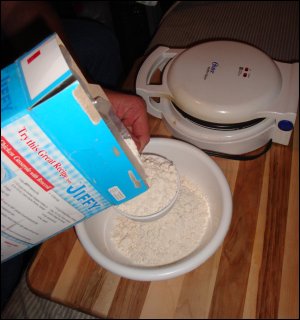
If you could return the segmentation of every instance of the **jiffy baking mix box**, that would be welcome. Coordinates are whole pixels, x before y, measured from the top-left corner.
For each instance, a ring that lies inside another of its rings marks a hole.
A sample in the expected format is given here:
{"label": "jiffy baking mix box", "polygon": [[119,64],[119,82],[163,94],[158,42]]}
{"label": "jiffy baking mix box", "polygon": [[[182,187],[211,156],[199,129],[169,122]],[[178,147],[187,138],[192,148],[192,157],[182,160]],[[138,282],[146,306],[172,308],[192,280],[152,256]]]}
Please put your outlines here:
{"label": "jiffy baking mix box", "polygon": [[108,100],[100,86],[88,83],[57,35],[54,34],[10,65],[1,71],[1,254],[2,262],[91,216],[100,213],[105,209],[113,205],[117,205],[134,197],[147,190],[143,169],[129,134],[119,119],[114,116]]}

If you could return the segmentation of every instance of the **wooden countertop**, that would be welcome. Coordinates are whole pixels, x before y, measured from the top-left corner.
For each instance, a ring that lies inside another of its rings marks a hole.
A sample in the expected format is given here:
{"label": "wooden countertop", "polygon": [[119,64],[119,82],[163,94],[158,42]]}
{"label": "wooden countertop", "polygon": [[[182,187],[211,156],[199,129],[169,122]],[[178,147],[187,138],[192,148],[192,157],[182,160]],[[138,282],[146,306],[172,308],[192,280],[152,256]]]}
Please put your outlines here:
{"label": "wooden countertop", "polygon": [[[289,146],[274,145],[265,155],[250,161],[236,161],[212,157],[222,170],[228,181],[233,195],[233,214],[231,226],[222,246],[214,255],[201,266],[189,273],[170,280],[154,282],[144,282],[125,279],[111,273],[99,266],[90,258],[81,245],[73,227],[43,243],[27,275],[28,286],[37,294],[43,297],[98,317],[119,318],[234,318],[299,318],[299,126],[297,121],[293,136]],[[169,133],[160,120],[149,117],[152,136],[171,137]]]}

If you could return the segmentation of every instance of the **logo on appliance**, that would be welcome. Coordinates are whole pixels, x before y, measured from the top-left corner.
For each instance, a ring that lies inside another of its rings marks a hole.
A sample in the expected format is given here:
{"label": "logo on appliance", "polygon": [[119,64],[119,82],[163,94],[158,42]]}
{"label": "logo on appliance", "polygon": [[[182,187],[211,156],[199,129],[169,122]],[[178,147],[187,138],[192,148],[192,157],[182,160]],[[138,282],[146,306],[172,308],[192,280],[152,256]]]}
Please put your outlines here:
{"label": "logo on appliance", "polygon": [[214,61],[215,62],[212,62],[210,66],[207,67],[206,72],[204,76],[204,80],[206,80],[209,75],[210,74],[214,74],[216,70],[219,65],[219,63]]}
{"label": "logo on appliance", "polygon": [[240,66],[238,69],[238,76],[241,77],[246,78],[250,78],[252,69],[246,66],[247,67],[243,66]]}

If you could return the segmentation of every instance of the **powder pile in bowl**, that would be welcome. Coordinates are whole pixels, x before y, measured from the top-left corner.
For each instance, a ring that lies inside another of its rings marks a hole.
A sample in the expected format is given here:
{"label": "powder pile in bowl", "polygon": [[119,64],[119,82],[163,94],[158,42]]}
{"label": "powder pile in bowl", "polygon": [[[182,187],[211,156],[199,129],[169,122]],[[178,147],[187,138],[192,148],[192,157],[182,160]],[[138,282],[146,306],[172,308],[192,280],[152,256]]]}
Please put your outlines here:
{"label": "powder pile in bowl", "polygon": [[207,199],[199,190],[198,186],[187,178],[181,177],[180,191],[177,199],[175,203],[165,216],[157,220],[145,223],[141,222],[133,221],[122,216],[116,217],[110,235],[112,243],[118,252],[128,259],[134,264],[144,266],[158,266],[163,265],[177,261],[183,258],[195,250],[202,242],[208,232],[211,220],[210,208]]}

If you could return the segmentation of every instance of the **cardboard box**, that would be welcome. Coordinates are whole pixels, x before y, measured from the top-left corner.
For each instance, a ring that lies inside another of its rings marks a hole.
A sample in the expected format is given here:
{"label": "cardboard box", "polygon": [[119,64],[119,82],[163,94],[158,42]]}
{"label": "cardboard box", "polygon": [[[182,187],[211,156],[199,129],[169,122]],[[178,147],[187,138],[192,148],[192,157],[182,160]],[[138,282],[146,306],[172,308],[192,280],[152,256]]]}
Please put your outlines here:
{"label": "cardboard box", "polygon": [[134,197],[147,190],[144,172],[136,150],[128,132],[119,119],[115,117],[111,109],[111,105],[100,86],[88,83],[57,35],[54,34],[9,66],[1,70],[1,238],[1,261],[4,261],[87,218],[104,210],[113,205],[117,205]]}

